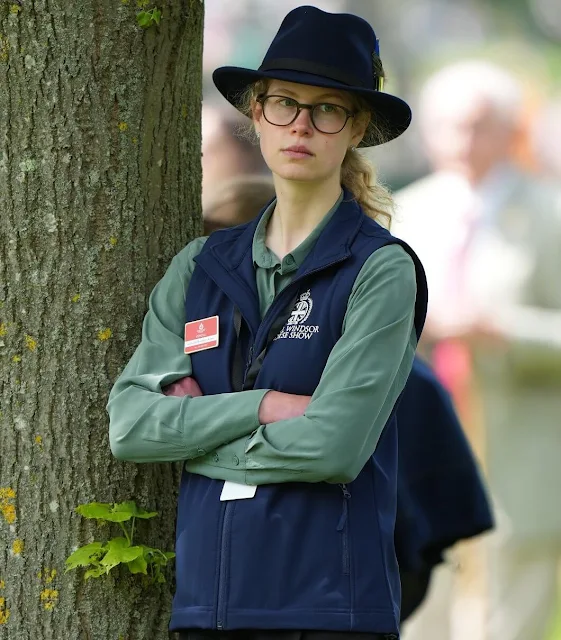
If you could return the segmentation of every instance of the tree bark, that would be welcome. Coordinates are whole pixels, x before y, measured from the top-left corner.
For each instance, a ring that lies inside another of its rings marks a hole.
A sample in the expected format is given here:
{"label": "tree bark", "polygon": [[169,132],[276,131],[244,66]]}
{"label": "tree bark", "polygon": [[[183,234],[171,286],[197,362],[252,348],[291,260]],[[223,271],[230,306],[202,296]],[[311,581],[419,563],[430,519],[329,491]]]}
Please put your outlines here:
{"label": "tree bark", "polygon": [[[109,576],[84,581],[82,570],[65,573],[65,560],[75,547],[119,534],[118,530],[102,528],[74,513],[75,506],[91,501],[110,502],[131,499],[160,515],[154,520],[137,522],[136,540],[163,550],[173,550],[178,468],[171,465],[137,465],[116,462],[110,454],[105,406],[110,387],[138,343],[149,292],[175,253],[203,230],[200,215],[200,121],[203,0],[158,0],[156,5],[143,0],[27,0],[0,2],[0,637],[12,640],[148,640],[166,638],[173,586],[171,569],[164,585],[143,587],[140,578],[115,569]],[[136,12],[156,6],[162,11],[162,22],[143,31],[136,23]]]}

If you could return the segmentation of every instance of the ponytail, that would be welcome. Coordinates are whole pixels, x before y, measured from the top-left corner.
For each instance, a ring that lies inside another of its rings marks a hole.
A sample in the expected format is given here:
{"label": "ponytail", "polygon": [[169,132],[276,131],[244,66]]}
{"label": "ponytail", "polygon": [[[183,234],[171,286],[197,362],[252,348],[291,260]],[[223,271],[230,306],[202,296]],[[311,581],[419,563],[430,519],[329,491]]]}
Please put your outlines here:
{"label": "ponytail", "polygon": [[341,183],[354,197],[366,215],[389,229],[391,224],[394,203],[390,192],[384,185],[377,181],[375,170],[371,162],[358,151],[354,150],[348,150],[342,164],[341,175]]}

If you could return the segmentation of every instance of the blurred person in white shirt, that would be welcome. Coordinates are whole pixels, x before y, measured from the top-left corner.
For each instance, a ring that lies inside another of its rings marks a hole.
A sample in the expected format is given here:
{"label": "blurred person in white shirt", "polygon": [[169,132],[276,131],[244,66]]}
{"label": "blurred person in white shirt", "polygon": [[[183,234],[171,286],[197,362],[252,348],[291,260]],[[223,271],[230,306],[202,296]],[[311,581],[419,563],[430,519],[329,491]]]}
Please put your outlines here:
{"label": "blurred person in white shirt", "polygon": [[[434,172],[399,192],[393,233],[411,243],[426,268],[430,294],[424,344],[442,380],[453,393],[461,411],[470,411],[469,388],[478,387],[484,430],[485,465],[497,516],[497,532],[489,538],[486,563],[485,640],[542,640],[556,605],[557,570],[561,549],[561,510],[557,502],[561,477],[561,202],[558,190],[520,169],[511,161],[521,119],[523,93],[517,81],[504,70],[484,61],[464,61],[439,70],[426,84],[421,94],[420,117],[424,146]],[[452,620],[452,573],[444,568],[436,579],[428,603],[406,631],[405,640],[458,640]]]}

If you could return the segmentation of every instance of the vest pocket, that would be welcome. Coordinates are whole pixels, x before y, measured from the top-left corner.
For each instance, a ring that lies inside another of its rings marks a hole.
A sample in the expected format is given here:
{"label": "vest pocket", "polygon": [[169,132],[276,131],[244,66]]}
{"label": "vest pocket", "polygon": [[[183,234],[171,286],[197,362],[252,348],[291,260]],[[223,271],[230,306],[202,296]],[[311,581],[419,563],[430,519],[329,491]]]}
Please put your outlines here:
{"label": "vest pocket", "polygon": [[350,560],[349,537],[349,528],[348,524],[349,514],[348,502],[351,496],[346,484],[342,484],[340,485],[343,495],[343,503],[341,516],[336,530],[341,533],[342,549],[342,569],[344,575],[350,575]]}

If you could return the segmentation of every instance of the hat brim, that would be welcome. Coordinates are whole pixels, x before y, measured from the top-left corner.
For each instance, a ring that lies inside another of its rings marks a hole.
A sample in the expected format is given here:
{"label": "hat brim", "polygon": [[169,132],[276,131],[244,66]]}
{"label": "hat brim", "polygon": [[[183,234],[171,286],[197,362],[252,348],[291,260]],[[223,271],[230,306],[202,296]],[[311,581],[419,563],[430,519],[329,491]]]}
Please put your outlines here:
{"label": "hat brim", "polygon": [[409,126],[411,121],[411,110],[408,104],[396,96],[378,91],[354,87],[314,74],[291,70],[277,70],[266,72],[230,66],[225,66],[215,70],[213,74],[213,81],[220,93],[236,108],[240,109],[240,102],[243,95],[248,86],[261,79],[275,79],[309,85],[336,89],[358,95],[367,101],[371,108],[377,131],[364,138],[359,146],[364,147],[376,146],[394,139],[401,135]]}

